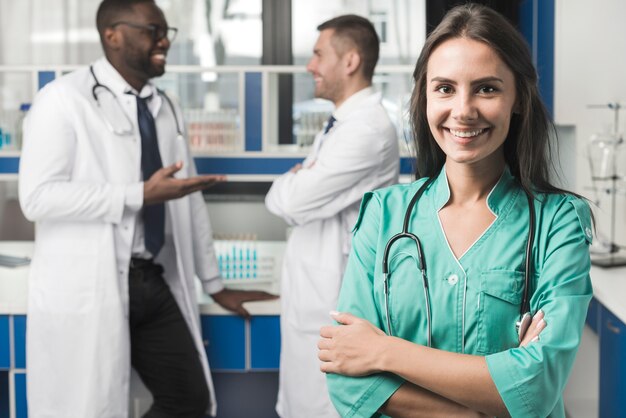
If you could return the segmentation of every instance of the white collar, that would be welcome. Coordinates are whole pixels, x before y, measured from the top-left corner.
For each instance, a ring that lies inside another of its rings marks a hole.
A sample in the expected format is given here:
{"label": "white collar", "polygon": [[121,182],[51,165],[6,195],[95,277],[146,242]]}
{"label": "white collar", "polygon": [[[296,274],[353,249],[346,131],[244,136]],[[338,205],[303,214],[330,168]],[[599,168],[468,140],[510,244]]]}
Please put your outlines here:
{"label": "white collar", "polygon": [[362,103],[371,100],[380,101],[380,95],[374,91],[373,87],[369,86],[355,93],[349,97],[336,109],[331,113],[337,121],[341,121],[346,118],[349,114],[357,108],[361,106]]}
{"label": "white collar", "polygon": [[102,57],[93,64],[93,70],[99,82],[112,90],[115,94],[120,95],[130,93],[143,98],[151,96],[157,97],[158,93],[156,87],[150,80],[143,87],[139,93],[128,83],[124,79],[108,60],[106,57]]}

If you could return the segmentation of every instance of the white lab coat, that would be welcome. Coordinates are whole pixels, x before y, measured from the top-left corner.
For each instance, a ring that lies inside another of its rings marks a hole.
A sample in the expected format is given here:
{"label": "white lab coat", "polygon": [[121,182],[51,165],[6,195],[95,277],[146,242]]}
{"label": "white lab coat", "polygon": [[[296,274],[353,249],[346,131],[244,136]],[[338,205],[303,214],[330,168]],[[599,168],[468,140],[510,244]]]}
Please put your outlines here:
{"label": "white lab coat", "polygon": [[[124,93],[130,87],[104,58],[94,63],[94,70],[100,82],[114,91],[133,125],[133,134],[125,136],[114,135],[106,126],[92,95],[93,78],[87,68],[71,73],[45,86],[37,96],[25,123],[25,141],[20,165],[19,188],[20,200],[25,216],[36,223],[36,240],[29,281],[27,352],[29,417],[34,418],[127,418],[130,369],[128,313],[128,269],[136,217],[144,199],[140,170],[141,141],[137,124],[135,97]],[[193,274],[206,281],[205,288],[219,291],[221,286],[213,248],[211,228],[202,195],[197,193],[166,203],[166,211],[171,231],[156,261],[163,265],[167,282],[193,335],[209,385],[214,415],[215,399],[207,361],[201,337]],[[154,97],[150,107],[156,121],[160,151],[164,167],[181,160],[185,166],[175,176],[186,177],[196,175],[194,164],[185,141],[176,137],[175,116],[182,124],[180,109],[174,115],[163,97]]]}
{"label": "white lab coat", "polygon": [[281,295],[281,338],[280,383],[277,411],[282,418],[336,417],[337,414],[328,397],[324,373],[320,373],[317,346],[320,327],[330,323],[329,312],[335,309],[351,242],[351,231],[356,221],[360,200],[365,192],[398,182],[399,156],[396,132],[380,102],[382,97],[368,88],[353,95],[333,113],[337,120],[327,135],[320,132],[315,139],[312,150],[303,163],[304,168],[296,173],[286,173],[275,181],[266,197],[266,206],[273,213],[283,218],[292,228],[284,259]]}

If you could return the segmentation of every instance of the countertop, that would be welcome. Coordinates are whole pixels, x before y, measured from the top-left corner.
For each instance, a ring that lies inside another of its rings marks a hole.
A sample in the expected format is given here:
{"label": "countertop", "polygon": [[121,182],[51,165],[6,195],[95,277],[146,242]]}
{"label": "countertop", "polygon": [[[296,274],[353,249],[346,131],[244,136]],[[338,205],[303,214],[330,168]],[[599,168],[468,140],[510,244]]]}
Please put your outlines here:
{"label": "countertop", "polygon": [[592,265],[591,274],[594,296],[604,307],[608,309],[624,323],[626,323],[626,267],[603,268]]}
{"label": "countertop", "polygon": [[[11,268],[0,266],[0,314],[26,314],[27,308],[28,279],[29,265]],[[253,289],[264,290],[278,295],[280,287],[279,281],[282,258],[283,242],[264,242],[257,243],[276,257],[275,280],[258,283],[244,283],[240,281],[224,279],[227,287],[235,289]],[[27,241],[0,241],[0,254],[22,257],[31,257],[33,253],[34,243]],[[258,302],[248,302],[243,305],[252,315],[280,315],[280,299]],[[220,315],[231,315],[232,313],[223,309],[208,296],[201,291],[200,281],[196,280],[197,285],[199,309],[201,314]]]}
{"label": "countertop", "polygon": [[[612,268],[608,269],[592,266],[591,275],[595,298],[618,317],[622,322],[626,323],[626,267]],[[26,314],[28,265],[14,268],[0,267],[0,314]],[[270,282],[254,284],[250,283],[242,284],[228,284],[230,280],[224,279],[229,288],[255,289],[264,290],[275,294],[279,293],[280,286],[279,281],[284,243],[260,242],[260,245],[267,246],[276,259],[276,279]],[[17,241],[0,241],[0,254],[31,257],[33,250],[33,242]],[[258,302],[248,302],[244,305],[252,315],[280,315],[280,299],[270,301]],[[226,315],[232,314],[213,302],[211,298],[200,290],[199,281],[198,282],[198,300],[201,314]]]}

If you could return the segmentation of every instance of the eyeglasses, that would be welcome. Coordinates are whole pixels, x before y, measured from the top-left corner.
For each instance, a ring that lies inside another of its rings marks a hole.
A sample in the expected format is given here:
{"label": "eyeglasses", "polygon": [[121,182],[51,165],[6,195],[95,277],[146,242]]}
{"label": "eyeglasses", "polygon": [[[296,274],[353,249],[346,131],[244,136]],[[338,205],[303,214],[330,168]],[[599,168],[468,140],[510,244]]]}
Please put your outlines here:
{"label": "eyeglasses", "polygon": [[153,43],[156,43],[165,38],[171,43],[175,40],[178,30],[177,28],[173,27],[163,27],[158,25],[148,24],[144,25],[126,21],[119,21],[112,24],[111,27],[114,28],[114,27],[122,24],[133,28],[145,30],[149,31]]}

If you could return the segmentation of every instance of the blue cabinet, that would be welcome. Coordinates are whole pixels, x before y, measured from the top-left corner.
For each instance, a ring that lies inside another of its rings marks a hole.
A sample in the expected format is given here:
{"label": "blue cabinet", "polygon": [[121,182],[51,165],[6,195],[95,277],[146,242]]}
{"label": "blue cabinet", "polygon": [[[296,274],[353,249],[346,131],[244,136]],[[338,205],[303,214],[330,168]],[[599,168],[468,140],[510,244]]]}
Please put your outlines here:
{"label": "blue cabinet", "polygon": [[256,316],[251,318],[250,322],[251,326],[250,344],[251,364],[251,369],[276,370],[279,368],[280,348],[280,320],[279,316]]}
{"label": "blue cabinet", "polygon": [[9,316],[1,315],[0,318],[0,370],[7,370],[11,367],[10,340],[10,325],[9,327],[10,320]]}
{"label": "blue cabinet", "polygon": [[600,305],[601,312],[599,316],[600,320],[599,324],[600,354],[600,418],[626,418],[626,409],[624,406],[624,400],[626,400],[626,325],[617,318],[612,312]]}
{"label": "blue cabinet", "polygon": [[[251,408],[260,413],[259,417],[276,417],[274,409],[278,384],[278,373],[280,349],[280,319],[279,315],[255,316],[247,320],[237,316],[227,315],[202,315],[201,320],[202,333],[207,353],[218,391],[218,398],[221,406],[221,416],[251,416],[238,414]],[[26,383],[26,333],[27,319],[25,315],[0,315],[0,418],[11,416],[9,411],[14,411],[16,418],[27,418]],[[240,404],[241,389],[250,394],[247,399],[253,400],[246,405]],[[230,415],[222,415],[228,411],[234,412]]]}
{"label": "blue cabinet", "polygon": [[278,418],[275,409],[278,387],[278,370],[280,351],[280,324],[278,315],[270,316],[254,316],[247,320],[234,316],[202,316],[202,332],[212,372],[218,406],[218,418],[243,417]]}
{"label": "blue cabinet", "polygon": [[268,371],[277,370],[279,366],[280,346],[280,321],[278,315],[264,316],[254,316],[247,321],[237,316],[219,316],[202,316],[201,323],[204,342],[210,365],[212,371],[242,371],[259,370]]}
{"label": "blue cabinet", "polygon": [[13,375],[13,382],[15,394],[14,402],[15,410],[15,418],[28,418],[28,414],[26,392],[26,372],[15,372]]}
{"label": "blue cabinet", "polygon": [[209,362],[212,371],[220,370],[225,371],[245,370],[246,366],[245,319],[235,316],[203,316],[201,320],[202,333]]}
{"label": "blue cabinet", "polygon": [[13,317],[14,337],[14,368],[19,369],[26,369],[26,315],[17,315]]}

